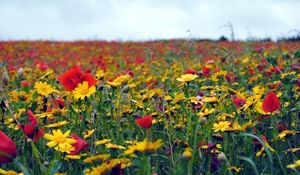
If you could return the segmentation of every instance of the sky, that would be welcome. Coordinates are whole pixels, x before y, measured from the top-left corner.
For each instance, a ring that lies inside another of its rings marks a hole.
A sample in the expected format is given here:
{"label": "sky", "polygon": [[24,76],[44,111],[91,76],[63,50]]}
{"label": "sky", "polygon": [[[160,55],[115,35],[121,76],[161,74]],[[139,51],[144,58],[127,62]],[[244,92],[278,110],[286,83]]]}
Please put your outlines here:
{"label": "sky", "polygon": [[0,40],[92,40],[96,39],[100,40],[132,40],[136,41],[145,40],[180,38],[198,38],[217,39],[222,35],[230,39],[231,35],[230,24],[233,30],[235,39],[263,38],[268,37],[275,39],[279,37],[296,35],[300,33],[300,0],[189,0],[0,0]]}

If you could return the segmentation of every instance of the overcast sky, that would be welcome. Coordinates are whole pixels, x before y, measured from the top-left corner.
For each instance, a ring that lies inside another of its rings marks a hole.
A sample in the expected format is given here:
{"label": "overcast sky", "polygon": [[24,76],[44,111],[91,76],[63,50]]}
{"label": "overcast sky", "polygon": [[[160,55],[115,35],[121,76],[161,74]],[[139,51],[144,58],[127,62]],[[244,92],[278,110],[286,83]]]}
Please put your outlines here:
{"label": "overcast sky", "polygon": [[41,39],[68,40],[91,39],[122,40],[142,40],[153,39],[186,38],[190,37],[201,38],[211,38],[216,39],[223,35],[230,38],[230,30],[226,25],[231,21],[235,34],[235,38],[244,39],[251,37],[270,37],[274,39],[278,37],[295,35],[298,33],[293,29],[300,30],[300,0],[209,0],[205,1],[197,0],[93,0],[0,0],[0,40]]}

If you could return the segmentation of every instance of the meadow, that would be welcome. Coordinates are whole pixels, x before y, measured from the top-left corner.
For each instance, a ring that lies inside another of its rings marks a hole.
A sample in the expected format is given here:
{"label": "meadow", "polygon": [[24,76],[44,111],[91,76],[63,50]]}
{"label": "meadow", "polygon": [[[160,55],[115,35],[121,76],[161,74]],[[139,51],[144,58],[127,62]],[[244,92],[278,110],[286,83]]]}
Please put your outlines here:
{"label": "meadow", "polygon": [[75,174],[98,175],[102,174],[121,175],[160,175],[171,174],[178,175],[231,174],[263,174],[286,175],[299,174],[300,166],[300,100],[300,42],[246,42],[174,40],[164,41],[132,42],[81,41],[67,42],[37,41],[0,41],[1,78],[0,89],[1,93],[0,100],[0,175],[56,175]]}

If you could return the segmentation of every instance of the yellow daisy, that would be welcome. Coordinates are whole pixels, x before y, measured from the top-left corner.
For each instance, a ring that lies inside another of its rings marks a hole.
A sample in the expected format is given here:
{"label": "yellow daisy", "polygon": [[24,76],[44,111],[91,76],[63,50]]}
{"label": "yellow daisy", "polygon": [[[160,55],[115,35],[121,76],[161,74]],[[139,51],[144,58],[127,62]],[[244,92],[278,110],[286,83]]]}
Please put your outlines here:
{"label": "yellow daisy", "polygon": [[215,123],[213,124],[213,128],[215,132],[221,131],[222,132],[223,132],[231,127],[230,126],[231,123],[227,121],[221,121],[217,123]]}
{"label": "yellow daisy", "polygon": [[293,164],[288,165],[287,168],[293,169],[300,168],[300,160],[295,161]]}
{"label": "yellow daisy", "polygon": [[108,154],[101,154],[97,155],[88,157],[82,161],[85,163],[93,163],[93,162],[106,160],[111,156]]}
{"label": "yellow daisy", "polygon": [[53,135],[49,134],[45,134],[44,137],[45,138],[48,140],[50,140],[51,141],[47,143],[47,146],[51,148],[54,147],[55,147],[56,150],[63,152],[68,152],[72,151],[72,144],[76,143],[76,140],[67,137],[70,135],[71,131],[69,130],[64,133],[59,129],[58,130],[54,130],[52,131]]}
{"label": "yellow daisy", "polygon": [[78,100],[79,99],[83,100],[85,97],[89,97],[96,92],[96,90],[95,86],[91,86],[91,87],[88,86],[88,82],[84,81],[83,83],[79,84],[78,85],[73,91],[73,94],[74,98]]}
{"label": "yellow daisy", "polygon": [[162,146],[163,143],[161,139],[156,140],[158,141],[153,142],[149,141],[145,139],[145,140],[141,142],[137,142],[135,145],[129,146],[127,150],[125,151],[124,152],[125,155],[134,154],[136,152],[144,153],[153,152],[155,151]]}
{"label": "yellow daisy", "polygon": [[177,81],[182,82],[188,82],[192,81],[198,77],[198,75],[192,74],[183,74],[185,75],[181,75],[181,77],[176,79]]}
{"label": "yellow daisy", "polygon": [[47,97],[51,94],[55,92],[59,92],[50,86],[52,85],[50,85],[45,82],[36,82],[34,86],[34,87],[38,94],[42,95],[46,97]]}

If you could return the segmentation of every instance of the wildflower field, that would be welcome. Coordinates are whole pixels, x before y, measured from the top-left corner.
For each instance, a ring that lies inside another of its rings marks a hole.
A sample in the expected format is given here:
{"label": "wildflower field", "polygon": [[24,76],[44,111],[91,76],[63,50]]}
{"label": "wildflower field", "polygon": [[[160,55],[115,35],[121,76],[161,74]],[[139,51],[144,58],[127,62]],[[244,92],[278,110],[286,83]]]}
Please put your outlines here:
{"label": "wildflower field", "polygon": [[176,175],[225,174],[262,174],[291,175],[300,173],[300,100],[300,42],[224,42],[176,40],[167,41],[135,42],[115,42],[93,41],[63,42],[37,41],[0,42],[1,77],[0,90],[0,174],[9,175],[22,174],[26,175],[79,174],[96,175],[100,174],[125,175],[159,175],[172,174]]}

